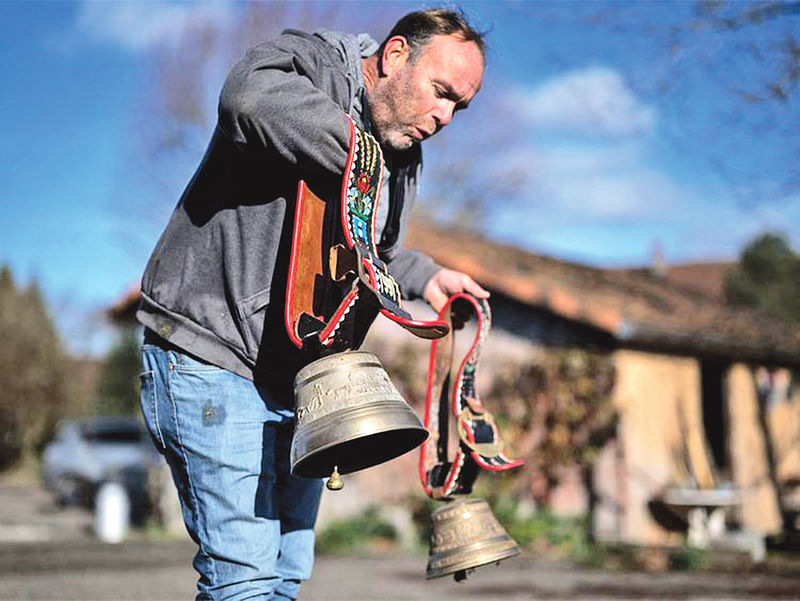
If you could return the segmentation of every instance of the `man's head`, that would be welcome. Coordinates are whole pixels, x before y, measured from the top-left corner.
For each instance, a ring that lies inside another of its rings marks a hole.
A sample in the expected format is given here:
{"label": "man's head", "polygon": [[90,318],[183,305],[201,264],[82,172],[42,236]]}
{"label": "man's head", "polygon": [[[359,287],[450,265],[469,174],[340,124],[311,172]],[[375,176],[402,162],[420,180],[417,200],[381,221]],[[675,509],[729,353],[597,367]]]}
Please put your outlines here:
{"label": "man's head", "polygon": [[479,89],[482,81],[485,45],[482,34],[471,27],[461,13],[447,10],[437,9],[407,14],[397,23],[372,59],[376,72],[373,77],[367,77],[368,98],[374,130],[381,144],[395,150],[404,150],[434,134],[452,120],[454,113],[465,108]]}

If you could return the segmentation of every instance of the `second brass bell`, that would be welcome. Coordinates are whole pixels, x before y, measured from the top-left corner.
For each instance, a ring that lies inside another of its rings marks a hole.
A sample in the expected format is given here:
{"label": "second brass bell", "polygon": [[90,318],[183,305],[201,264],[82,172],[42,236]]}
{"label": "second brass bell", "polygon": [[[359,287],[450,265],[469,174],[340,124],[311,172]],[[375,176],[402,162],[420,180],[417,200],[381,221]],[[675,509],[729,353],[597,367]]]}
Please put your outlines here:
{"label": "second brass bell", "polygon": [[458,581],[466,578],[466,572],[481,566],[515,556],[520,553],[519,547],[493,515],[488,503],[484,499],[462,497],[448,503],[434,511],[431,517],[432,528],[426,578],[430,579],[453,574]]}
{"label": "second brass bell", "polygon": [[293,475],[312,478],[329,476],[336,468],[342,475],[379,464],[399,456],[419,446],[428,436],[417,415],[399,394],[375,355],[365,351],[346,351],[321,358],[301,369],[295,378],[296,424],[291,449],[291,470]]}

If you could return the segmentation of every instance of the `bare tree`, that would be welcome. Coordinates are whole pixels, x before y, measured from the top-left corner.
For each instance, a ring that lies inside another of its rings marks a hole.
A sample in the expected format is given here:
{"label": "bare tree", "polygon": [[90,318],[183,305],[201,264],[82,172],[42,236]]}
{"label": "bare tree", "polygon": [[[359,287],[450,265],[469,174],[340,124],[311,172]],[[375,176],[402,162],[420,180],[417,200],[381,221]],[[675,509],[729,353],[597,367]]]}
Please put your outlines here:
{"label": "bare tree", "polygon": [[8,267],[3,264],[0,268],[0,340],[0,358],[4,367],[0,374],[0,472],[18,463],[32,460],[52,431],[58,419],[66,415],[73,406],[75,394],[69,377],[70,363],[55,329],[37,284],[33,282],[22,288],[16,284]]}
{"label": "bare tree", "polygon": [[[704,0],[696,4],[695,17],[672,31],[671,56],[681,56],[674,67],[686,70],[695,64],[698,78],[707,78],[729,94],[719,117],[719,126],[731,133],[730,142],[713,148],[712,161],[740,195],[748,202],[776,200],[800,190],[800,142],[796,133],[800,127],[800,98],[796,92],[800,75],[800,46],[797,35],[800,18],[800,2],[764,1],[741,2]],[[741,159],[743,147],[750,149],[746,156],[752,157],[746,162]]]}
{"label": "bare tree", "polygon": [[[552,3],[529,3],[517,8],[528,18],[542,19],[560,26],[602,30],[623,43],[638,60],[618,65],[633,89],[657,102],[663,114],[662,131],[686,162],[703,162],[726,181],[731,190],[745,203],[779,202],[800,191],[800,96],[797,91],[800,74],[800,45],[797,32],[800,19],[800,1],[703,0],[691,3],[673,3],[666,11],[662,3],[621,1],[608,3],[572,2],[565,6]],[[711,95],[715,100],[713,108],[706,101]]]}

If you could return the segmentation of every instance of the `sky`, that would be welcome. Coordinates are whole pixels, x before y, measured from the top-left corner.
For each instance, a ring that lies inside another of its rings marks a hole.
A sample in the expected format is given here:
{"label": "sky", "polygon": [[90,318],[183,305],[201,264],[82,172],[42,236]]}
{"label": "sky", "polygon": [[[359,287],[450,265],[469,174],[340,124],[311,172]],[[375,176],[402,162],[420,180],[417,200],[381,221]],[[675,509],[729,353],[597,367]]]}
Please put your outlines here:
{"label": "sky", "polygon": [[[692,20],[695,4],[688,2],[514,2],[464,2],[463,7],[478,25],[489,30],[490,53],[483,89],[463,118],[460,114],[426,155],[427,172],[445,171],[454,153],[470,154],[484,178],[504,178],[510,169],[521,180],[510,192],[487,203],[484,230],[492,238],[569,260],[610,267],[648,264],[657,245],[668,262],[734,259],[749,240],[764,230],[780,230],[796,248],[800,239],[800,194],[784,183],[794,175],[782,162],[798,154],[798,140],[787,128],[797,124],[797,99],[769,108],[765,102],[741,103],[743,96],[759,93],[766,68],[738,51],[800,30],[798,18],[735,32],[725,40],[714,31],[676,37],[674,25]],[[160,53],[175,53],[190,27],[210,22],[222,28],[241,19],[245,4],[232,2],[0,1],[0,199],[0,262],[9,265],[18,283],[38,282],[71,349],[79,354],[99,353],[108,345],[108,333],[98,316],[136,283],[162,227],[202,152],[213,121],[200,126],[200,135],[179,161],[159,165],[159,173],[170,173],[166,185],[141,185],[151,177],[140,137],[164,124],[142,109],[149,90],[158,85],[156,64]],[[339,15],[330,24],[340,26],[356,11],[360,23],[397,18],[418,3],[352,2],[315,2]],[[228,56],[211,60],[201,86],[211,114]],[[442,189],[423,180],[423,195]]]}

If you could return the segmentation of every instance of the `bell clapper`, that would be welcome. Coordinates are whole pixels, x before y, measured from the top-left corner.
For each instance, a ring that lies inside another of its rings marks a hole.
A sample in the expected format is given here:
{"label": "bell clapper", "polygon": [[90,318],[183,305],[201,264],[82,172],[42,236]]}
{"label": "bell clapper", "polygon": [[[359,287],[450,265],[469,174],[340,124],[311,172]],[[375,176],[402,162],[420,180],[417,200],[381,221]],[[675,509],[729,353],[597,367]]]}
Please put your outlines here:
{"label": "bell clapper", "polygon": [[453,577],[456,582],[460,582],[466,580],[468,575],[468,571],[465,569],[461,570],[459,570],[454,573]]}
{"label": "bell clapper", "polygon": [[334,491],[342,489],[344,485],[343,481],[338,471],[338,465],[336,465],[325,486],[330,490]]}

